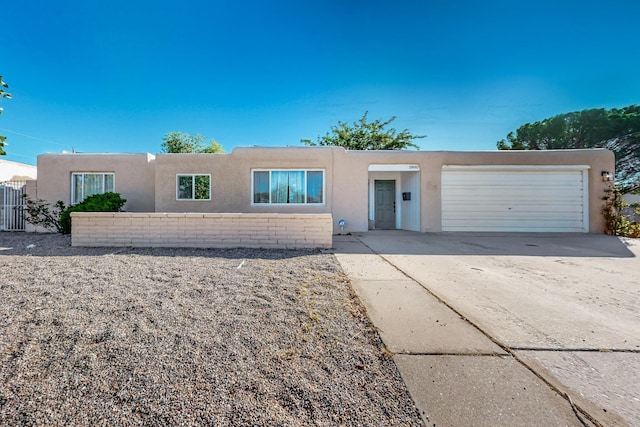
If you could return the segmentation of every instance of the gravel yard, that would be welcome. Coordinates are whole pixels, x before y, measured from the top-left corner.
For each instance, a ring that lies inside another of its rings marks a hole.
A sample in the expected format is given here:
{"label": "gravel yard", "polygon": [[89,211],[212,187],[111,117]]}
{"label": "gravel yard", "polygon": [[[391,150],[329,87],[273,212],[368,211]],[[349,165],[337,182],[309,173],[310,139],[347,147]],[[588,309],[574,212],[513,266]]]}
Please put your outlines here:
{"label": "gravel yard", "polygon": [[72,248],[68,238],[57,234],[0,233],[0,425],[422,425],[420,417],[397,371],[333,255],[317,251],[95,248]]}

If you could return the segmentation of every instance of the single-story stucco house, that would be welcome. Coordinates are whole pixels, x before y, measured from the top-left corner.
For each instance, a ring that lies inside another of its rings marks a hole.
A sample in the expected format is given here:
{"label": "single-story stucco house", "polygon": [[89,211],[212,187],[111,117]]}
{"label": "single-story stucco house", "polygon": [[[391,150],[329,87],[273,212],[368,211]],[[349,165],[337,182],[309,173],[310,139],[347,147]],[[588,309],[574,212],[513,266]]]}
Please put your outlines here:
{"label": "single-story stucco house", "polygon": [[605,224],[602,214],[603,198],[614,172],[614,154],[604,149],[574,150],[461,152],[445,151],[351,151],[338,147],[250,147],[234,149],[230,154],[94,154],[80,153],[46,154],[38,156],[38,180],[27,189],[30,197],[75,204],[90,194],[109,191],[119,192],[127,201],[125,211],[132,213],[160,213],[325,214],[330,214],[331,232],[362,232],[372,229],[400,229],[421,232],[459,231],[522,232],[604,232]]}

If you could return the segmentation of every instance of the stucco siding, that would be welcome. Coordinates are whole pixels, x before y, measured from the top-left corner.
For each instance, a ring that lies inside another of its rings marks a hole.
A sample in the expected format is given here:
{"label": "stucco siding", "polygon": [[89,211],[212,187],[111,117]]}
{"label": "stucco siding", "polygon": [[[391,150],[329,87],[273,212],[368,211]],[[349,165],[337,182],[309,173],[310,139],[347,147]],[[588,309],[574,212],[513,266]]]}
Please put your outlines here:
{"label": "stucco siding", "polygon": [[348,223],[345,232],[360,231],[366,231],[368,228],[368,212],[369,208],[368,204],[369,196],[367,164],[366,159],[350,156],[348,152],[342,149],[334,149],[333,157],[334,167],[334,173],[330,183],[333,193],[333,205],[334,227],[337,227],[337,221],[343,219]]}
{"label": "stucco siding", "polygon": [[71,195],[71,175],[75,172],[113,172],[115,176],[115,192],[120,193],[127,201],[124,207],[125,210],[135,212],[153,211],[155,201],[155,179],[154,156],[150,154],[97,154],[71,153],[69,154],[44,154],[38,156],[38,168],[39,172],[34,194],[28,194],[33,198],[39,198],[47,200],[52,204],[61,199],[66,205],[70,205]]}
{"label": "stucco siding", "polygon": [[[206,212],[229,213],[233,212],[248,213],[270,212],[293,213],[331,213],[333,195],[330,183],[333,170],[331,158],[333,150],[310,150],[304,147],[281,150],[266,148],[239,148],[228,154],[158,154],[156,160],[156,195],[155,212]],[[251,175],[253,169],[321,169],[325,171],[325,203],[317,205],[252,205]],[[176,175],[185,174],[211,174],[211,200],[176,200]]]}

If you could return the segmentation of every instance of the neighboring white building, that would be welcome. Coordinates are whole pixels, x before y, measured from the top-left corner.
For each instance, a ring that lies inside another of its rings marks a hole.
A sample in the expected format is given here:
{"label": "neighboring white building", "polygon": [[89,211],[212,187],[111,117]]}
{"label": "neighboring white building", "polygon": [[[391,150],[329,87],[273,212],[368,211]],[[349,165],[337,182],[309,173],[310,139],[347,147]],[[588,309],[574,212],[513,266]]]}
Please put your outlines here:
{"label": "neighboring white building", "polygon": [[0,159],[0,182],[11,181],[17,180],[22,181],[33,179],[37,179],[37,168],[38,167],[21,163]]}

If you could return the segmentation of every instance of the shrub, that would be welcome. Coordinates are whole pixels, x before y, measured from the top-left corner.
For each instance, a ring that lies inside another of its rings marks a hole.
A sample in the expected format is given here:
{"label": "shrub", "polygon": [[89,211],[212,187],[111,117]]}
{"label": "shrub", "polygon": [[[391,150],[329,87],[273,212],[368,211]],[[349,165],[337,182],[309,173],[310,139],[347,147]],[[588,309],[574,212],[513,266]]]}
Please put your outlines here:
{"label": "shrub", "polygon": [[50,231],[62,232],[59,222],[60,215],[66,208],[66,207],[63,201],[58,201],[52,206],[45,200],[40,199],[34,200],[28,197],[28,195],[24,195],[25,205],[24,204],[25,220],[29,223],[36,226],[40,226]]}
{"label": "shrub", "polygon": [[[607,234],[626,237],[640,238],[640,223],[630,219],[631,215],[640,216],[640,207],[625,203],[622,197],[622,191],[617,188],[610,188],[606,190],[605,203],[603,211],[605,217],[607,229]],[[632,211],[628,213],[630,207]]]}
{"label": "shrub", "polygon": [[59,229],[61,233],[66,234],[71,233],[71,212],[117,212],[122,210],[122,206],[127,202],[118,193],[108,192],[106,193],[93,195],[86,198],[80,203],[69,207],[60,214],[59,222]]}

